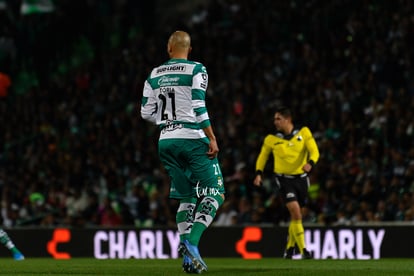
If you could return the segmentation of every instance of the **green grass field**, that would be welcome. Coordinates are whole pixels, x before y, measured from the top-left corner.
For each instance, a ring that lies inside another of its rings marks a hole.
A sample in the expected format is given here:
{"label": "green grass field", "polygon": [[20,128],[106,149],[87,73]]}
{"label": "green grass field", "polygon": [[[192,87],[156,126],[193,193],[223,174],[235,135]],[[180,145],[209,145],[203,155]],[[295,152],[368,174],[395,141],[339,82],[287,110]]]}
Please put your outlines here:
{"label": "green grass field", "polygon": [[[204,258],[210,269],[203,275],[236,275],[240,276],[255,275],[304,275],[309,276],[362,275],[368,276],[375,275],[382,275],[386,276],[395,275],[401,276],[410,275],[414,275],[414,259],[393,259],[371,260],[364,261],[356,260],[294,260],[274,259],[248,260],[228,258]],[[58,260],[39,258],[32,258],[19,262],[9,259],[0,259],[0,275],[11,275],[16,276],[23,275],[27,276],[32,275],[57,275],[61,276],[70,275],[109,275],[113,276],[146,275],[152,276],[161,275],[188,275],[181,271],[181,264],[180,260],[169,259],[167,260],[138,260],[134,259],[124,260],[100,260],[84,258],[80,258],[68,260]]]}

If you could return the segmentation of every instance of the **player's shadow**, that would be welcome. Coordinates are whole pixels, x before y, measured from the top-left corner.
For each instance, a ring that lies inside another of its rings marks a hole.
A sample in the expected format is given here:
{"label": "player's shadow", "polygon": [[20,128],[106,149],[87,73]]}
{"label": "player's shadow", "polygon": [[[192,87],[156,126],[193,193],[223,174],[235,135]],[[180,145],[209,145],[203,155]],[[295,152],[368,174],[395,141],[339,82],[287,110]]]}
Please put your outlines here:
{"label": "player's shadow", "polygon": [[246,267],[247,268],[233,268],[213,269],[209,269],[208,272],[209,275],[241,275],[245,276],[250,275],[254,276],[257,275],[276,275],[277,272],[281,271],[277,269],[263,268],[263,269],[255,267],[254,268],[250,268]]}

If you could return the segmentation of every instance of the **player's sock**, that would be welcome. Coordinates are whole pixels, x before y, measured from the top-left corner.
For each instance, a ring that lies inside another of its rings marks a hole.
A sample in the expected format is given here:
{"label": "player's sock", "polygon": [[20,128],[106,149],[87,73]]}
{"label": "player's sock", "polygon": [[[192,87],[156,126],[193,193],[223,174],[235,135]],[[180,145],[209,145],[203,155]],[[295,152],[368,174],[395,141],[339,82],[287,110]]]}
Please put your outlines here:
{"label": "player's sock", "polygon": [[292,223],[290,223],[288,229],[288,238],[287,240],[286,249],[288,249],[295,246],[295,241],[294,234],[292,230]]}
{"label": "player's sock", "polygon": [[13,253],[19,253],[18,249],[16,248],[14,244],[11,240],[6,232],[2,229],[0,229],[0,243],[4,245],[7,248]]}
{"label": "player's sock", "polygon": [[303,250],[305,247],[304,228],[302,222],[302,220],[292,220],[291,223],[293,236],[301,254],[303,254]]}
{"label": "player's sock", "polygon": [[201,236],[203,233],[212,222],[215,216],[218,209],[222,204],[224,200],[220,195],[215,195],[213,196],[207,196],[202,199],[197,208],[194,221],[193,228],[191,234],[189,238],[189,242],[193,245],[198,246]]}
{"label": "player's sock", "polygon": [[180,202],[177,212],[176,216],[176,220],[178,231],[180,235],[180,241],[182,242],[187,239],[188,239],[191,232],[192,226],[193,228],[194,214],[194,210],[196,205],[197,199],[198,198],[189,198],[185,199],[181,199]]}

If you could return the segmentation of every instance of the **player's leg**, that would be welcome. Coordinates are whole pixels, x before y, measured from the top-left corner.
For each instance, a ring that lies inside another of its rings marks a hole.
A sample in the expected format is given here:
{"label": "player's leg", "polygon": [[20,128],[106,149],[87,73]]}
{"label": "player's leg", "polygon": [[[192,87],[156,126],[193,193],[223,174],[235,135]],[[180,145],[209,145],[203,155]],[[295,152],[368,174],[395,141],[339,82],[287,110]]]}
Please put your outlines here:
{"label": "player's leg", "polygon": [[217,195],[212,195],[203,197],[197,208],[194,221],[193,228],[190,235],[189,240],[191,244],[198,246],[200,240],[203,233],[211,224],[215,217],[217,211],[222,204],[224,200],[224,196],[221,194]]}
{"label": "player's leg", "polygon": [[[287,194],[294,194],[294,191],[292,186],[290,182],[289,184],[289,179],[287,179],[283,177],[277,177],[276,175],[275,179],[276,185],[279,192],[281,196],[285,202],[286,203],[292,200],[291,196],[288,197]],[[288,232],[286,245],[285,250],[283,257],[286,259],[292,259],[295,249],[295,235],[293,231],[292,224],[290,221],[288,228]],[[292,220],[292,215],[290,211],[288,209],[290,217]]]}
{"label": "player's leg", "polygon": [[304,229],[303,225],[302,220],[293,220],[291,221],[293,236],[294,234],[296,245],[298,246],[301,256],[302,254],[302,259],[311,259],[312,257],[311,253],[306,249],[305,239],[304,234]]}
{"label": "player's leg", "polygon": [[[194,211],[196,203],[196,198],[184,198],[186,199],[181,199],[179,205],[178,210],[176,216],[176,220],[177,226],[180,236],[180,246],[179,251],[183,252],[184,241],[188,240],[193,226],[194,216]],[[182,267],[184,272],[191,273],[198,273],[198,270],[194,266],[191,259],[187,255],[183,254],[183,260]]]}
{"label": "player's leg", "polygon": [[289,223],[288,230],[288,234],[286,246],[285,252],[283,257],[286,259],[292,259],[293,255],[294,255],[295,245],[295,241],[294,234],[292,230],[292,225],[293,224]]}
{"label": "player's leg", "polygon": [[[308,195],[308,191],[310,184],[310,182],[309,177],[303,177],[305,178],[300,178],[298,182],[298,202],[300,207],[300,211],[302,215],[302,210],[305,205],[307,201]],[[306,243],[305,238],[303,233],[303,249],[301,253],[302,255],[302,259],[312,259],[313,257],[311,253],[306,249]],[[303,225],[301,220],[301,226],[303,230]],[[303,232],[304,234],[304,229]]]}
{"label": "player's leg", "polygon": [[[176,223],[180,238],[179,252],[182,253],[184,241],[188,239],[193,225],[195,207],[197,202],[197,198],[194,195],[193,185],[191,183],[191,172],[185,169],[185,164],[183,165],[178,157],[181,153],[182,146],[179,145],[180,141],[163,140],[159,144],[159,153],[160,159],[169,175],[171,180],[170,185],[170,192],[169,197],[178,200],[179,204],[176,215]],[[191,273],[198,273],[189,257],[183,254],[183,260],[182,267],[184,272]]]}
{"label": "player's leg", "polygon": [[6,248],[10,250],[15,260],[24,260],[24,256],[17,248],[12,241],[8,235],[4,230],[0,228],[0,243],[3,244]]}
{"label": "player's leg", "polygon": [[307,179],[303,178],[292,180],[290,186],[294,188],[295,192],[290,192],[296,196],[287,199],[286,205],[291,217],[291,221],[290,224],[292,235],[303,259],[307,259],[312,258],[310,254],[306,249],[304,230],[302,219],[301,206],[305,205],[305,201],[307,190]]}
{"label": "player's leg", "polygon": [[223,178],[218,160],[217,158],[212,159],[208,159],[205,153],[209,146],[202,143],[200,147],[196,149],[192,149],[199,155],[192,155],[196,157],[192,159],[191,168],[194,179],[198,180],[196,187],[196,194],[200,201],[197,207],[192,231],[189,240],[191,244],[198,246],[201,237],[203,233],[212,223],[216,215],[217,211],[224,201],[224,187]]}
{"label": "player's leg", "polygon": [[194,211],[196,204],[197,199],[195,198],[187,198],[179,200],[179,206],[176,215],[176,220],[177,226],[180,236],[180,241],[183,241],[190,238],[189,237],[193,226],[194,218]]}
{"label": "player's leg", "polygon": [[207,270],[207,267],[199,254],[198,249],[199,242],[204,231],[210,226],[214,219],[217,211],[224,201],[224,186],[222,173],[217,158],[209,159],[206,154],[209,145],[201,140],[188,146],[188,157],[190,161],[190,171],[191,169],[193,179],[197,180],[195,187],[196,196],[199,198],[199,203],[196,209],[193,226],[188,241],[188,249],[196,261],[195,265],[201,264],[202,270]]}
{"label": "player's leg", "polygon": [[286,205],[289,211],[291,218],[290,224],[289,227],[290,232],[289,236],[290,236],[294,239],[294,243],[298,246],[300,253],[301,254],[303,254],[305,246],[304,230],[299,203],[296,201],[291,201],[286,204]]}

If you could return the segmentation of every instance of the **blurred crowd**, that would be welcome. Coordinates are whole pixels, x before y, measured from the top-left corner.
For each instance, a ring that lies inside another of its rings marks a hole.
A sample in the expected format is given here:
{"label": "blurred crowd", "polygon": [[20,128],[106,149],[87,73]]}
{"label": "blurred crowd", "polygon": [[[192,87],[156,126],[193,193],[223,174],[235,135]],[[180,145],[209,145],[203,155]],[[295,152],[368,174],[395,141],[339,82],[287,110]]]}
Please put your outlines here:
{"label": "blurred crowd", "polygon": [[217,226],[260,224],[277,225],[287,221],[288,215],[274,185],[271,161],[266,169],[264,187],[253,187],[255,162],[265,135],[275,132],[272,120],[275,106],[282,103],[293,107],[295,124],[306,125],[312,130],[322,155],[311,175],[310,197],[303,221],[325,225],[404,221],[414,223],[414,78],[413,74],[414,42],[414,11],[412,1],[367,1],[335,0],[322,3],[315,1],[244,1],[228,0],[194,1],[191,9],[176,10],[176,19],[162,7],[167,1],[77,1],[57,0],[54,12],[21,16],[16,1],[6,1],[8,7],[0,10],[0,172],[1,219],[4,226],[72,227],[117,226],[151,227],[156,226],[175,226],[176,202],[168,199],[169,180],[157,157],[158,130],[138,117],[143,84],[151,68],[167,60],[166,42],[170,33],[177,29],[187,30],[192,36],[193,49],[191,58],[205,64],[210,75],[207,103],[220,148],[219,156],[227,190],[226,200],[213,223]]}

